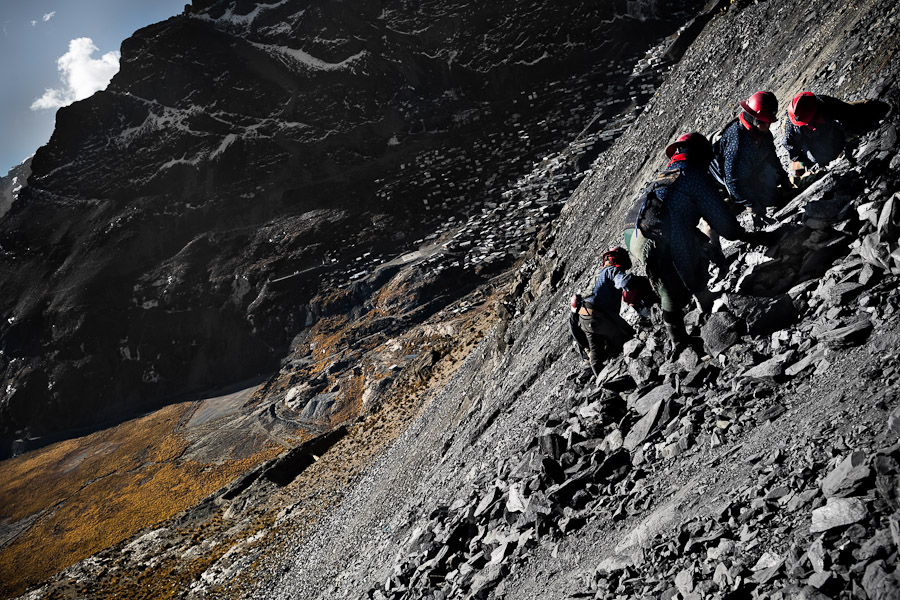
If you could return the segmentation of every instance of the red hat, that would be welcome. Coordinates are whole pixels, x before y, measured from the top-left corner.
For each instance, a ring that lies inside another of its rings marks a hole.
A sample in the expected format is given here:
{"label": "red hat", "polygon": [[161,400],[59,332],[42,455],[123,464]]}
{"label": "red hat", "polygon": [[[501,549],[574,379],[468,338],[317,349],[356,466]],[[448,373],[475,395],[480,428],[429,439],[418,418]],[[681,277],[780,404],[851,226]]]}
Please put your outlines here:
{"label": "red hat", "polygon": [[604,263],[608,261],[614,266],[620,267],[626,269],[626,270],[631,268],[632,264],[630,257],[626,249],[620,246],[611,248],[602,254],[601,259]]}
{"label": "red hat", "polygon": [[702,134],[698,132],[691,132],[682,135],[666,147],[666,154],[668,158],[672,158],[680,148],[688,148],[695,151],[697,155],[703,157],[712,156],[712,146],[708,139]]}
{"label": "red hat", "polygon": [[740,104],[744,111],[760,121],[767,123],[773,123],[777,118],[778,101],[774,94],[768,91],[759,91],[745,101],[741,101]]}
{"label": "red hat", "polygon": [[818,109],[818,100],[812,92],[806,91],[794,97],[789,108],[788,113],[790,119],[795,125],[802,126],[808,125],[814,122]]}

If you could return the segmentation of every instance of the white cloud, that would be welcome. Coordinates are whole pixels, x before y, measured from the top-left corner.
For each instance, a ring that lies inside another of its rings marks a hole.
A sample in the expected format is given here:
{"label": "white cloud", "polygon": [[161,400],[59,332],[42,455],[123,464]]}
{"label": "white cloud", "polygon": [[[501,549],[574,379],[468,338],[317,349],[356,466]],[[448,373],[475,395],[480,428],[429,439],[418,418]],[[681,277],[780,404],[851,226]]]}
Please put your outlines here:
{"label": "white cloud", "polygon": [[30,22],[33,27],[37,25],[37,21],[35,20],[31,20]]}
{"label": "white cloud", "polygon": [[47,22],[56,15],[56,11],[51,11],[51,12],[44,14],[42,18],[44,22]]}
{"label": "white cloud", "polygon": [[98,59],[91,57],[98,49],[90,38],[82,37],[70,41],[68,52],[56,60],[63,87],[52,89],[48,88],[43,95],[32,103],[31,110],[54,109],[88,97],[98,90],[105,89],[112,77],[119,71],[119,51],[108,52]]}

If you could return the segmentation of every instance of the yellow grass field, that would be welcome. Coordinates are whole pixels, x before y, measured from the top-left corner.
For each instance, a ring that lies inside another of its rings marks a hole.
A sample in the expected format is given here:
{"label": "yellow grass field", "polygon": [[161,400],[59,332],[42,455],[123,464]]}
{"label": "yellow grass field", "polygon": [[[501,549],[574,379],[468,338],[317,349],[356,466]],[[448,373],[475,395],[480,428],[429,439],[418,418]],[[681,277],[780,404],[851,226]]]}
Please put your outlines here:
{"label": "yellow grass field", "polygon": [[152,414],[82,438],[61,442],[0,463],[0,523],[11,524],[36,515],[34,522],[0,549],[0,598],[8,598],[19,594],[73,563],[128,538],[136,532],[190,507],[254,465],[281,452],[283,448],[273,447],[249,458],[217,464],[205,464],[180,458],[188,444],[177,431],[178,425],[191,409],[191,403],[182,403],[164,408]]}

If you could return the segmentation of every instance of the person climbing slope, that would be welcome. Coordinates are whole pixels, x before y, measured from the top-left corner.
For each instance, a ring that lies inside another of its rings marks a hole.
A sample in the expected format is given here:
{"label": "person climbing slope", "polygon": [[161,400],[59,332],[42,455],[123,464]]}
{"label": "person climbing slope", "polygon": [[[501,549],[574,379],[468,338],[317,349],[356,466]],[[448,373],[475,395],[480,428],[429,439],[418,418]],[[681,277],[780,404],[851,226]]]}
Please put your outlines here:
{"label": "person climbing slope", "polygon": [[[635,333],[632,327],[619,314],[623,293],[634,296],[641,293],[637,286],[632,286],[633,275],[626,271],[633,265],[625,248],[615,246],[601,255],[601,268],[593,288],[591,295],[577,303],[573,300],[573,320],[577,315],[577,326],[582,335],[578,337],[586,341],[589,362],[594,376],[598,375],[602,369],[604,361],[620,352],[623,346]],[[637,298],[631,298],[630,303],[635,304]]]}
{"label": "person climbing slope", "polygon": [[803,176],[821,169],[840,156],[850,139],[865,132],[876,124],[887,112],[888,107],[886,103],[876,100],[849,103],[827,95],[817,95],[809,91],[805,91],[794,97],[788,110],[788,117],[782,123],[782,142],[789,155],[791,174],[794,183]]}
{"label": "person climbing slope", "polygon": [[713,155],[711,145],[707,138],[698,132],[692,132],[681,136],[666,147],[666,156],[670,159],[668,165],[642,193],[626,217],[624,234],[626,246],[634,257],[645,265],[648,276],[660,298],[663,318],[675,357],[689,342],[681,312],[693,294],[704,311],[710,312],[714,296],[707,288],[709,261],[709,239],[697,228],[701,217],[718,233],[728,239],[760,244],[765,243],[769,236],[764,232],[750,232],[743,229],[722,197],[707,167]]}
{"label": "person climbing slope", "polygon": [[714,149],[715,159],[710,164],[710,173],[726,188],[728,193],[739,207],[751,209],[757,222],[764,217],[767,208],[780,206],[788,194],[789,179],[777,155],[770,127],[777,119],[778,101],[773,92],[759,91],[740,103],[743,110],[724,130]]}

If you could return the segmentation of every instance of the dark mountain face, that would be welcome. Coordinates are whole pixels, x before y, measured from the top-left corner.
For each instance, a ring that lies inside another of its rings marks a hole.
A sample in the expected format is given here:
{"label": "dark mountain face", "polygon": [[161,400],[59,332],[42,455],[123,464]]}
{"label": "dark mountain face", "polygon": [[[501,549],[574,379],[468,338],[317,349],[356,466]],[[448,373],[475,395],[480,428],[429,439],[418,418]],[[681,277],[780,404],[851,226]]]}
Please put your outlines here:
{"label": "dark mountain face", "polygon": [[10,170],[8,174],[4,177],[0,177],[0,218],[8,212],[18,196],[20,192],[25,186],[30,173],[31,157]]}
{"label": "dark mountain face", "polygon": [[[579,83],[604,84],[616,75],[599,66],[625,60],[684,21],[684,15],[664,15],[656,2],[581,2],[563,7],[544,2],[244,2],[196,3],[192,12],[143,29],[123,43],[121,69],[107,90],[59,111],[53,139],[34,156],[29,184],[0,224],[2,307],[0,368],[8,384],[0,391],[0,435],[7,440],[44,436],[119,418],[177,397],[274,369],[296,335],[328,311],[347,311],[366,300],[358,294],[335,306],[309,301],[318,294],[349,285],[347,277],[409,249],[441,223],[477,212],[566,132],[577,132],[586,124],[553,103],[552,84],[578,77]],[[450,158],[439,164],[421,160],[428,153]],[[461,279],[448,286],[463,292],[473,282]]]}

